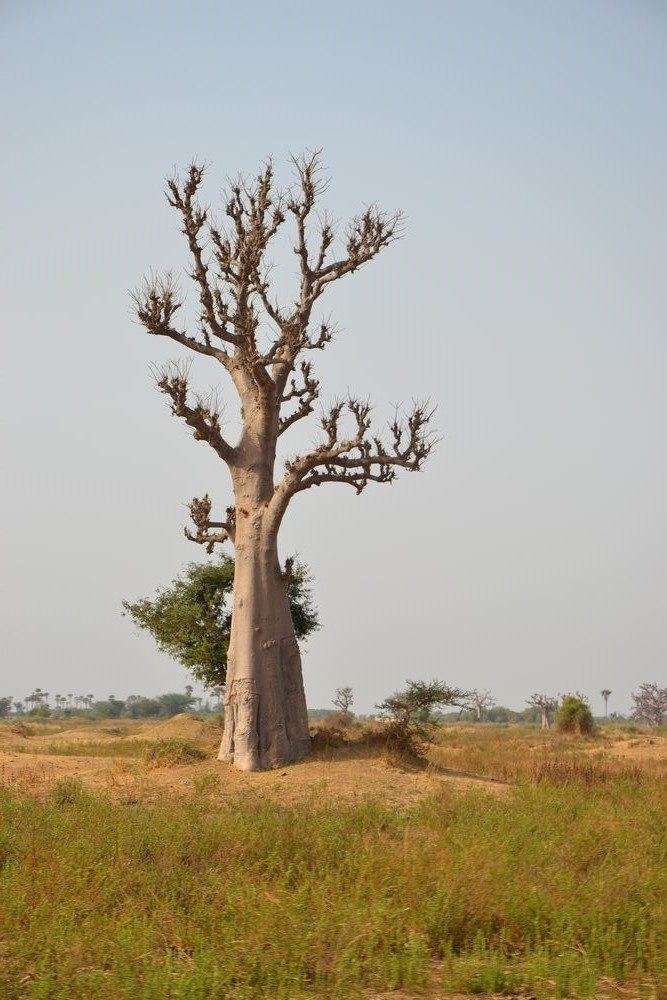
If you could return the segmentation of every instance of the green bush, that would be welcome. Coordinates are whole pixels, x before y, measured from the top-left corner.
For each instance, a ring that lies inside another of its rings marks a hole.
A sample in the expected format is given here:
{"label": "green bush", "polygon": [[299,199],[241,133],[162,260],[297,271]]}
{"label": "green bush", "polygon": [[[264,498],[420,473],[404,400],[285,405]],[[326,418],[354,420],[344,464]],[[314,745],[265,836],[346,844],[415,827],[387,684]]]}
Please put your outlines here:
{"label": "green bush", "polygon": [[556,726],[559,731],[566,733],[570,733],[587,736],[593,734],[595,730],[595,723],[587,699],[579,693],[574,694],[568,694],[564,696],[556,715]]}
{"label": "green bush", "polygon": [[435,679],[430,682],[407,680],[405,690],[397,692],[376,706],[387,720],[385,728],[386,748],[389,759],[399,762],[403,760],[415,759],[423,762],[426,758],[424,747],[433,741],[433,735],[436,725],[433,716],[434,710],[443,706],[460,703],[464,693]]}
{"label": "green bush", "polygon": [[85,796],[84,789],[81,780],[74,777],[69,776],[56,780],[53,784],[50,790],[49,795],[50,800],[57,805],[68,805],[80,803]]}

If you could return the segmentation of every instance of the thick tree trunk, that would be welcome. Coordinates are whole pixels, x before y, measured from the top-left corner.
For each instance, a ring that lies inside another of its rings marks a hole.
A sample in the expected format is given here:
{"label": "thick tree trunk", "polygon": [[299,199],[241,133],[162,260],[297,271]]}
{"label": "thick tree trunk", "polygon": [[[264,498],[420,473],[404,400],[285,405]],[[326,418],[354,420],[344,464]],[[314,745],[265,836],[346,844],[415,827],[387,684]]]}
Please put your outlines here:
{"label": "thick tree trunk", "polygon": [[549,720],[548,713],[545,709],[542,709],[541,714],[541,729],[550,729],[550,724]]}
{"label": "thick tree trunk", "polygon": [[246,771],[281,767],[306,755],[311,747],[299,649],[295,636],[285,581],[281,575],[275,537],[268,537],[262,522],[263,508],[256,513],[239,513],[236,526],[234,596],[226,685],[224,733],[218,757]]}

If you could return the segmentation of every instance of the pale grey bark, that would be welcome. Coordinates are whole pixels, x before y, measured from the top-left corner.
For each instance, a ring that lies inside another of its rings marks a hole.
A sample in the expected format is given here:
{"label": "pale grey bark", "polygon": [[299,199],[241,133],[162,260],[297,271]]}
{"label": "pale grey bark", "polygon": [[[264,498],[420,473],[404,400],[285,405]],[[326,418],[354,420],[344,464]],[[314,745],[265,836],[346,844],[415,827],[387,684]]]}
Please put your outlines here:
{"label": "pale grey bark", "polygon": [[225,728],[219,758],[246,770],[278,767],[303,757],[309,752],[310,741],[300,653],[293,626],[285,582],[280,569],[275,536],[264,525],[265,508],[242,514],[236,527],[234,597],[225,699]]}

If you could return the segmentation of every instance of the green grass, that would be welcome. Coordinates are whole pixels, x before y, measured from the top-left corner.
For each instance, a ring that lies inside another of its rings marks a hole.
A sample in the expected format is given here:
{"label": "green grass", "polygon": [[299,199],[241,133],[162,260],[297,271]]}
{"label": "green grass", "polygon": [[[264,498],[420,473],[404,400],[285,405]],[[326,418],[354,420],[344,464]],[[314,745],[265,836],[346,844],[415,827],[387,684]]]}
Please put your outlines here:
{"label": "green grass", "polygon": [[66,742],[54,742],[44,746],[36,746],[32,744],[16,746],[12,748],[12,752],[47,755],[86,757],[126,757],[133,758],[141,756],[154,744],[146,740],[137,740],[114,739],[105,741],[85,740]]}
{"label": "green grass", "polygon": [[[658,781],[667,777],[667,762],[664,758],[648,757],[638,760],[631,760],[605,755],[605,748],[613,744],[614,734],[592,738],[573,737],[550,731],[546,733],[529,726],[512,726],[505,729],[498,726],[459,727],[439,727],[436,734],[436,743],[432,750],[433,761],[446,768],[457,769],[505,781],[537,780],[548,770],[554,779],[560,771],[562,784],[569,773],[582,783],[595,784],[597,779],[601,782],[623,776],[634,781],[649,780]],[[641,735],[648,736],[645,730]]]}
{"label": "green grass", "polygon": [[532,998],[604,996],[603,981],[620,984],[633,996],[656,996],[665,974],[665,796],[661,783],[610,779],[597,787],[582,782],[522,784],[502,796],[446,794],[405,812],[379,805],[304,804],[284,807],[250,796],[216,803],[207,796],[132,805],[89,796],[77,782],[57,783],[45,801],[0,794],[0,995],[4,998],[202,998],[357,998],[366,988],[421,991],[434,982],[440,990],[483,993],[523,991]]}
{"label": "green grass", "polygon": [[135,739],[127,740],[54,742],[37,748],[33,745],[15,747],[12,751],[19,753],[78,757],[141,758],[151,767],[170,766],[192,763],[209,758],[211,754],[209,750],[203,748],[191,741],[176,737],[153,741]]}

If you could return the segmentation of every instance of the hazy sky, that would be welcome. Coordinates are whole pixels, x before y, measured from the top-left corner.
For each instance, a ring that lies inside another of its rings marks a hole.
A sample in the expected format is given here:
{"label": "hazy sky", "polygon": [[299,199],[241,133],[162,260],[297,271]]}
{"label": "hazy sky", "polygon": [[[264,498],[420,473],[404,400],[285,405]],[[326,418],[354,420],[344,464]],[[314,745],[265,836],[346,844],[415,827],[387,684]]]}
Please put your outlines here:
{"label": "hazy sky", "polygon": [[[3,339],[2,488],[3,572],[1,694],[25,695],[35,684],[53,692],[150,693],[184,686],[188,675],[120,616],[121,599],[145,595],[204,553],[183,538],[186,500],[208,491],[223,508],[230,500],[225,468],[175,420],[152,385],[148,363],[176,355],[176,347],[147,336],[132,320],[127,293],[149,268],[182,267],[187,263],[175,216],[163,200],[163,177],[196,154],[211,163],[206,190],[213,203],[226,176],[255,169],[272,153],[280,180],[289,180],[288,153],[322,146],[332,180],[326,203],[341,221],[372,200],[408,213],[407,238],[339,287],[328,303],[340,325],[338,340],[318,360],[325,400],[348,389],[372,396],[382,421],[394,402],[428,394],[437,404],[442,443],[424,471],[357,496],[335,485],[297,497],[283,530],[281,552],[298,552],[311,566],[324,629],[310,641],[304,663],[309,705],[329,706],[335,686],[351,683],[363,712],[408,678],[437,676],[462,686],[489,687],[502,703],[520,707],[531,692],[582,689],[601,711],[600,687],[611,687],[610,709],[625,710],[639,681],[667,679],[666,458],[667,6],[659,0],[436,2],[77,3],[6,0],[0,5],[1,45],[2,222],[0,236]],[[218,372],[197,361],[197,379],[206,387]]]}

